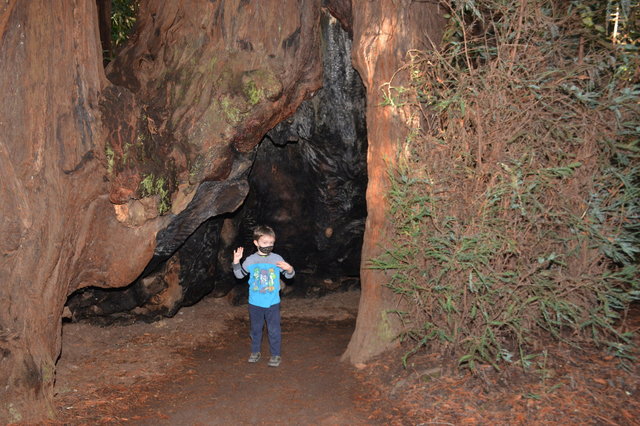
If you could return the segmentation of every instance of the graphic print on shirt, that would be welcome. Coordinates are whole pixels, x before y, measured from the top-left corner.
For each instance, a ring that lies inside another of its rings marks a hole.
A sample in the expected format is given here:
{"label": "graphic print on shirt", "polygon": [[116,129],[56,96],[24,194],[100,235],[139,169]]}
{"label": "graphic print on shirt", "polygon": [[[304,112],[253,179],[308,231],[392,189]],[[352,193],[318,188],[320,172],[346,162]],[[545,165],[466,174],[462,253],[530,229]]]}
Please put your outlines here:
{"label": "graphic print on shirt", "polygon": [[272,267],[265,268],[263,267],[256,267],[253,271],[253,285],[252,290],[257,291],[261,293],[273,293],[276,289],[277,277],[276,270]]}

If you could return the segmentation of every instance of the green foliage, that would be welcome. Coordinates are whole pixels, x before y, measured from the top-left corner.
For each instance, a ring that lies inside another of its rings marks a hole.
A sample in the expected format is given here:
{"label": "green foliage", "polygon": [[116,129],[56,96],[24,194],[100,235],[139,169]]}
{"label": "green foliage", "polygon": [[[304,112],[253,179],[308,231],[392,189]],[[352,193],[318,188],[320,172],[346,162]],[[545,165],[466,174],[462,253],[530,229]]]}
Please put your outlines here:
{"label": "green foliage", "polygon": [[241,113],[239,109],[234,104],[229,96],[226,96],[221,99],[220,105],[225,116],[227,121],[231,124],[236,124],[240,122],[241,118]]}
{"label": "green foliage", "polygon": [[263,88],[258,88],[255,82],[251,80],[247,82],[244,86],[244,92],[248,99],[250,104],[254,105],[260,102],[265,97]]}
{"label": "green foliage", "polygon": [[[619,3],[609,2],[603,9],[598,2],[464,0],[448,5],[450,22],[440,51],[408,53],[408,65],[398,72],[406,74],[411,84],[401,89],[391,82],[383,88],[383,107],[411,105],[422,127],[414,129],[400,148],[396,165],[390,172],[389,200],[395,235],[384,256],[371,260],[371,267],[390,272],[388,287],[405,299],[407,307],[399,315],[406,328],[401,338],[414,343],[407,357],[429,346],[457,359],[459,365],[473,369],[478,362],[494,365],[517,362],[528,368],[541,333],[576,346],[587,342],[602,346],[623,359],[631,359],[632,336],[618,327],[631,302],[640,299],[639,267],[640,251],[640,126],[637,35],[630,20],[617,23],[615,38],[611,21],[604,12]],[[637,16],[637,4],[624,13]]]}
{"label": "green foliage", "polygon": [[22,415],[20,411],[14,407],[12,403],[8,403],[7,410],[9,414],[10,418],[13,422],[20,422],[22,419]]}
{"label": "green foliage", "polygon": [[107,160],[107,172],[110,176],[113,173],[115,164],[115,154],[113,149],[109,144],[105,144],[105,156]]}
{"label": "green foliage", "polygon": [[136,21],[136,16],[138,8],[138,2],[135,0],[112,0],[111,19],[111,36],[114,47],[119,47],[127,41],[131,33]]}
{"label": "green foliage", "polygon": [[158,131],[156,124],[159,120],[155,114],[145,109],[141,111],[134,133],[123,132],[123,138],[114,138],[105,144],[104,150],[106,163],[107,179],[112,182],[113,187],[124,187],[128,189],[135,176],[142,176],[137,189],[138,198],[155,197],[158,203],[158,214],[166,214],[171,208],[171,195],[177,188],[177,175],[175,161],[172,157],[167,157],[163,154],[169,151],[172,141]]}
{"label": "green foliage", "polygon": [[402,107],[407,103],[404,97],[409,90],[407,88],[400,86],[396,87],[391,85],[390,83],[387,83],[382,86],[381,90],[383,99],[379,106],[383,106]]}
{"label": "green foliage", "polygon": [[156,177],[152,174],[147,174],[140,183],[139,191],[140,197],[147,197],[158,196],[158,210],[160,215],[164,214],[170,210],[171,206],[170,192],[166,180],[162,177]]}

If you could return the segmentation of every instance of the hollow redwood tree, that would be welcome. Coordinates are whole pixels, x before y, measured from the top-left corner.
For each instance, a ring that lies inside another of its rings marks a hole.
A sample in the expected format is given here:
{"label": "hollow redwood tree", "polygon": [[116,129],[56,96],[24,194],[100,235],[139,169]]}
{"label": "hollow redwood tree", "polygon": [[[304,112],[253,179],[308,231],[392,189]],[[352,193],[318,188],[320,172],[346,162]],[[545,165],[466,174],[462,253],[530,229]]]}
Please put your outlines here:
{"label": "hollow redwood tree", "polygon": [[[140,1],[137,29],[128,44],[104,71],[96,0],[7,0],[0,5],[0,161],[2,180],[0,199],[0,422],[31,422],[54,416],[53,391],[56,360],[60,353],[62,311],[67,296],[83,286],[122,287],[135,280],[155,254],[158,235],[169,235],[177,246],[202,220],[237,208],[247,193],[246,173],[252,161],[252,150],[268,130],[295,111],[298,105],[321,84],[318,20],[324,6],[346,24],[353,23],[355,64],[367,86],[369,140],[369,218],[363,257],[373,255],[385,237],[384,158],[407,130],[393,130],[401,121],[391,112],[377,109],[379,86],[400,63],[403,49],[413,48],[424,33],[423,20],[435,13],[432,5],[419,2],[383,0],[379,2],[302,0]],[[351,361],[365,359],[387,347],[392,330],[381,332],[380,313],[393,299],[381,286],[385,278],[363,269],[363,298],[356,333],[346,355]]]}
{"label": "hollow redwood tree", "polygon": [[319,1],[140,1],[138,27],[129,45],[110,66],[108,80],[103,65],[95,1],[5,1],[0,7],[0,87],[5,95],[0,105],[0,166],[3,174],[1,229],[3,233],[0,299],[0,421],[33,421],[54,415],[52,405],[55,362],[60,352],[61,314],[67,295],[84,286],[119,287],[134,281],[154,254],[156,233],[165,228],[198,197],[202,182],[216,182],[217,205],[206,205],[198,210],[199,218],[236,208],[247,192],[243,172],[252,158],[248,155],[266,131],[293,111],[306,95],[319,87],[321,74],[318,44]]}

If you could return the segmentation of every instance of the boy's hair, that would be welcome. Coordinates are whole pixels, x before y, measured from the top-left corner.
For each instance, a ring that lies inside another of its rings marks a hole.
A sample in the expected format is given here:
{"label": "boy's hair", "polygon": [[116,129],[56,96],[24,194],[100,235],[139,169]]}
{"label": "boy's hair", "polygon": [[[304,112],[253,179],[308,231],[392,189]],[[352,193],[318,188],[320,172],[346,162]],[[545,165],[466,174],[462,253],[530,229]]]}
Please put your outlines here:
{"label": "boy's hair", "polygon": [[275,234],[274,230],[270,227],[265,225],[261,225],[254,228],[253,233],[253,237],[255,241],[257,241],[263,236],[270,236],[274,238],[275,238]]}

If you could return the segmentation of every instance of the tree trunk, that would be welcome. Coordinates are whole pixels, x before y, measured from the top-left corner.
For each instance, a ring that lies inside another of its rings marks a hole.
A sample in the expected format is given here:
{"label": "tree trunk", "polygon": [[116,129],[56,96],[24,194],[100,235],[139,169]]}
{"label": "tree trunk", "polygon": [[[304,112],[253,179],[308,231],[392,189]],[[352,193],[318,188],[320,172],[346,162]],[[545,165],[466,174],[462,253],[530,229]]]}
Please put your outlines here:
{"label": "tree trunk", "polygon": [[394,75],[404,62],[407,52],[413,49],[425,49],[431,47],[428,37],[435,42],[439,42],[444,23],[435,4],[405,0],[353,1],[353,64],[360,74],[367,90],[368,173],[367,204],[367,218],[362,255],[361,278],[362,292],[355,331],[343,358],[354,363],[363,362],[391,347],[399,331],[399,324],[394,314],[387,311],[399,308],[400,299],[384,286],[390,280],[386,273],[368,268],[368,261],[382,253],[390,240],[387,193],[389,187],[388,170],[395,164],[398,147],[406,138],[411,130],[413,118],[409,107],[382,106],[383,101],[382,92],[387,82],[398,88],[409,83]]}
{"label": "tree trunk", "polygon": [[[239,190],[218,190],[221,200],[212,200],[209,188],[229,182],[228,189],[242,188],[248,154],[270,128],[293,113],[301,102],[321,84],[319,33],[320,0],[181,1],[141,0],[137,29],[128,45],[109,67],[110,84],[104,75],[96,0],[8,0],[0,4],[0,89],[4,95],[0,108],[0,171],[3,182],[0,192],[0,307],[0,422],[35,422],[54,415],[52,405],[55,361],[60,353],[61,313],[68,294],[84,286],[121,287],[133,282],[157,252],[156,235],[161,230],[163,248],[176,247],[207,218],[220,213],[216,206],[232,209],[245,195]],[[380,106],[380,84],[389,81],[409,48],[422,48],[424,29],[432,35],[440,33],[434,6],[423,2],[382,0],[358,2],[353,9],[354,61],[367,88],[369,145],[368,221],[363,252],[364,260],[376,255],[389,236],[386,221],[386,161],[394,161],[396,144],[407,136],[409,118],[405,110]],[[387,348],[396,328],[383,314],[395,301],[384,287],[385,276],[362,265],[363,294],[357,328],[345,357],[353,361],[363,360]],[[332,2],[348,23],[349,5],[344,0]],[[203,199],[210,204],[191,205]]]}
{"label": "tree trunk", "polygon": [[[186,238],[185,229],[193,229],[217,211],[206,206],[190,209],[199,212],[192,221],[180,213],[188,208],[202,181],[211,186],[236,176],[249,153],[268,129],[292,113],[306,96],[321,85],[321,63],[319,55],[319,0],[189,1],[177,2],[141,1],[139,25],[131,44],[110,67],[117,86],[109,83],[104,75],[96,0],[8,0],[0,4],[0,89],[4,95],[0,108],[0,169],[3,182],[0,192],[0,280],[0,422],[35,422],[54,415],[52,404],[55,361],[60,353],[61,313],[68,294],[84,286],[121,287],[131,283],[142,271],[155,253],[157,232],[171,224],[177,238]],[[244,196],[241,191],[220,191],[221,204],[233,209]],[[243,186],[240,182],[229,184],[229,188]]]}
{"label": "tree trunk", "polygon": [[64,252],[77,243],[79,209],[87,208],[86,200],[98,198],[94,138],[98,131],[95,107],[99,90],[103,84],[99,38],[95,26],[95,2],[49,1],[15,1],[0,5],[0,91],[4,94],[0,109],[0,167],[3,179],[1,194],[1,239],[0,334],[0,422],[29,422],[53,416],[52,403],[55,361],[60,351],[61,313],[66,296],[67,277],[76,259]]}

